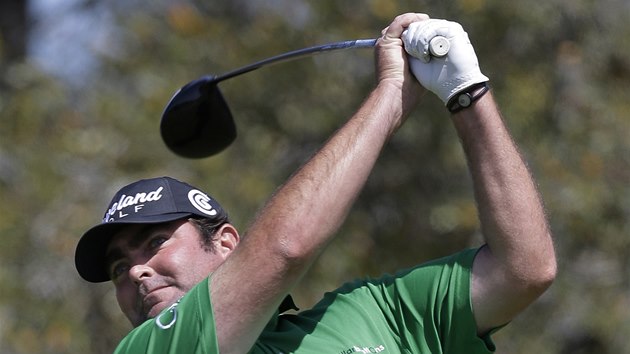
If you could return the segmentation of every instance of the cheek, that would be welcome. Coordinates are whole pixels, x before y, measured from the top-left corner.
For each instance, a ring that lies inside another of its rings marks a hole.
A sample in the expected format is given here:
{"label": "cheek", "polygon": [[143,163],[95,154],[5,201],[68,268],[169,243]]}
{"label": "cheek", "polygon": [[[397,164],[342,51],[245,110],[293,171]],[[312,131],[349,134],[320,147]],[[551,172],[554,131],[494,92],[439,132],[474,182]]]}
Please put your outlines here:
{"label": "cheek", "polygon": [[119,306],[121,310],[132,323],[138,318],[139,314],[134,304],[136,303],[136,292],[131,286],[117,285],[116,288],[116,298]]}
{"label": "cheek", "polygon": [[187,291],[208,276],[222,261],[219,255],[207,252],[200,248],[192,248],[184,249],[176,255],[172,255],[171,260],[171,267],[176,271],[173,275],[177,280],[178,283]]}
{"label": "cheek", "polygon": [[180,226],[158,254],[164,262],[160,266],[159,274],[172,280],[177,283],[180,289],[187,291],[195,285],[210,275],[224,260],[220,253],[208,252],[203,248],[202,242],[202,238],[196,226],[188,222]]}

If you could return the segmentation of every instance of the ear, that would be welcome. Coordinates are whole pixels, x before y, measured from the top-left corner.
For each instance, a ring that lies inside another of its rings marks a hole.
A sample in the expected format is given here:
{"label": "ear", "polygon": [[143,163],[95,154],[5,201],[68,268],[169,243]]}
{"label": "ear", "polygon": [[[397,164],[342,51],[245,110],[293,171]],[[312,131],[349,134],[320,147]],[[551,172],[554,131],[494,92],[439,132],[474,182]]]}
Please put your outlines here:
{"label": "ear", "polygon": [[217,231],[217,236],[214,241],[216,245],[216,252],[220,253],[226,258],[235,249],[240,241],[240,236],[237,230],[232,224],[226,223]]}

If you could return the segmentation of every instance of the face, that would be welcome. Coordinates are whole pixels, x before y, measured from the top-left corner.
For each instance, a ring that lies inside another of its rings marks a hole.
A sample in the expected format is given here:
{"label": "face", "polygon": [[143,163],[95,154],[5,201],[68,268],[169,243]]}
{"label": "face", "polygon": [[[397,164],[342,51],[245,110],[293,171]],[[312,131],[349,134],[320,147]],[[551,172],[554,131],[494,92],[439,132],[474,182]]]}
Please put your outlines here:
{"label": "face", "polygon": [[[120,308],[135,327],[143,323],[146,319],[155,317],[164,309],[179,299],[195,285],[201,281],[223,263],[233,248],[230,244],[226,244],[220,235],[214,242],[215,251],[207,251],[202,247],[200,231],[186,219],[166,223],[130,225],[115,234],[107,249],[107,269],[116,289],[116,295]],[[233,246],[238,242],[238,236],[236,236]]]}

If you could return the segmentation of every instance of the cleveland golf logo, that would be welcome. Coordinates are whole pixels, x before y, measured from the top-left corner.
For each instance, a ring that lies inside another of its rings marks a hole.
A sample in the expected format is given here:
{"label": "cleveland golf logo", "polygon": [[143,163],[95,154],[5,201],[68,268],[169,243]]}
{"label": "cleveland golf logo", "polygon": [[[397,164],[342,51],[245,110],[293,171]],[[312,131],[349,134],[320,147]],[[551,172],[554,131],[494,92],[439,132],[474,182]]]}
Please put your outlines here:
{"label": "cleveland golf logo", "polygon": [[345,350],[343,350],[338,354],[345,354],[360,353],[367,354],[376,353],[380,353],[385,351],[385,345],[369,346],[365,347],[367,346],[360,347],[355,345]]}
{"label": "cleveland golf logo", "polygon": [[210,203],[211,198],[204,193],[198,190],[194,189],[189,191],[188,196],[189,201],[196,209],[205,214],[211,216],[217,216],[217,211]]}
{"label": "cleveland golf logo", "polygon": [[[113,203],[110,208],[106,213],[104,217],[103,222],[109,222],[113,221],[117,218],[123,218],[129,214],[122,212],[122,209],[129,207],[134,206],[136,207],[134,212],[138,212],[138,210],[142,208],[142,204],[146,202],[157,201],[161,199],[163,187],[159,187],[159,188],[153,191],[147,193],[143,192],[136,193],[134,196],[128,196],[124,194],[120,197],[118,201]],[[116,212],[119,214],[115,216]]]}

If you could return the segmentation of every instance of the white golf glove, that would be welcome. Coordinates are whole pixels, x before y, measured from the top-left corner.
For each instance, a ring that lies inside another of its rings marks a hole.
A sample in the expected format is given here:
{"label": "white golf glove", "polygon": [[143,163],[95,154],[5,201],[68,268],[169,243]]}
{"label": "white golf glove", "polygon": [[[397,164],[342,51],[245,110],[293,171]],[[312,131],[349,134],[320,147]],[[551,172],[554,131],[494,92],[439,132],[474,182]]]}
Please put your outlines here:
{"label": "white golf glove", "polygon": [[[485,82],[489,80],[480,70],[476,54],[467,34],[459,23],[437,19],[430,19],[425,21],[413,22],[403,33],[402,38],[406,52],[412,56],[409,61],[411,70],[416,78],[424,87],[437,95],[445,104],[457,93],[475,84]],[[430,42],[437,36],[443,36],[449,43],[442,42],[432,56]],[[445,50],[447,53],[442,56],[435,56],[444,54]]]}

